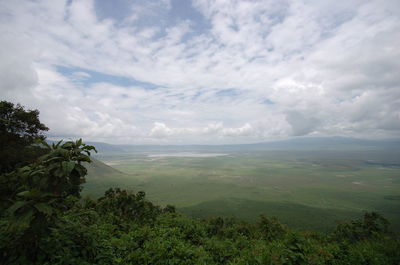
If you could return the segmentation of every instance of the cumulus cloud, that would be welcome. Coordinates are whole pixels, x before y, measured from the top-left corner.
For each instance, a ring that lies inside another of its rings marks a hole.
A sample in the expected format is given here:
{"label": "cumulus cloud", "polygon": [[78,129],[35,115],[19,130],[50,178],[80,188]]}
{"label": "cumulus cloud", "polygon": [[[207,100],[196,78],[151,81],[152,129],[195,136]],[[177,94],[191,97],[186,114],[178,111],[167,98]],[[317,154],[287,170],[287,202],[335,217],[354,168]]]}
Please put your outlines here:
{"label": "cumulus cloud", "polygon": [[249,136],[253,133],[253,129],[251,125],[247,123],[243,126],[238,128],[228,128],[223,130],[222,132],[224,136],[236,137],[239,136]]}
{"label": "cumulus cloud", "polygon": [[150,132],[149,136],[151,137],[160,138],[164,138],[172,134],[172,130],[169,128],[163,123],[156,122]]}
{"label": "cumulus cloud", "polygon": [[1,59],[0,68],[0,81],[1,79],[0,90],[1,94],[5,96],[9,95],[12,99],[12,94],[19,93],[25,93],[38,83],[37,75],[33,66],[33,60],[37,54],[36,49],[31,49],[28,43],[29,39],[14,33],[8,31],[11,30],[4,30],[0,39],[0,55]]}
{"label": "cumulus cloud", "polygon": [[72,137],[83,136],[91,140],[125,143],[212,143],[253,142],[293,136],[322,135],[341,135],[359,137],[398,137],[400,132],[400,76],[400,50],[397,44],[400,37],[400,3],[394,0],[384,1],[310,1],[296,0],[274,1],[222,1],[195,0],[178,13],[173,1],[130,2],[120,1],[112,11],[104,1],[87,0],[61,1],[42,0],[33,2],[0,1],[0,90],[3,98],[39,109],[43,120],[50,128],[50,136]]}
{"label": "cumulus cloud", "polygon": [[291,111],[287,113],[286,118],[287,122],[291,125],[294,137],[295,136],[301,136],[309,134],[315,131],[321,122],[316,118],[311,115],[303,115],[302,113],[294,111]]}

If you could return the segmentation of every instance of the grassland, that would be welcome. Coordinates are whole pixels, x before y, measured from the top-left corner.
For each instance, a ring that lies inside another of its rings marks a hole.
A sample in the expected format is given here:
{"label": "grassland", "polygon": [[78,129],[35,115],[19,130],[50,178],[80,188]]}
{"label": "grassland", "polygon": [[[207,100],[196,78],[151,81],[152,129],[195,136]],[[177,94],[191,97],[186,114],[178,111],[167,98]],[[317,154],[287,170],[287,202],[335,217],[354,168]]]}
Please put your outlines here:
{"label": "grassland", "polygon": [[[163,156],[163,151],[138,151],[133,152],[101,154],[98,158],[113,167],[101,168],[93,167],[84,190],[84,194],[96,197],[101,195],[106,188],[113,187],[135,190],[144,190],[151,201],[162,205],[173,204],[181,211],[194,217],[225,216],[234,216],[251,221],[257,219],[259,215],[276,216],[283,222],[294,228],[322,230],[328,230],[334,226],[336,220],[347,220],[360,216],[363,211],[379,211],[391,221],[393,229],[400,231],[400,169],[394,153],[376,150],[307,150],[289,151],[281,150],[265,151],[243,150],[212,150],[212,152],[227,155],[211,157]],[[205,150],[197,151],[204,155]]]}

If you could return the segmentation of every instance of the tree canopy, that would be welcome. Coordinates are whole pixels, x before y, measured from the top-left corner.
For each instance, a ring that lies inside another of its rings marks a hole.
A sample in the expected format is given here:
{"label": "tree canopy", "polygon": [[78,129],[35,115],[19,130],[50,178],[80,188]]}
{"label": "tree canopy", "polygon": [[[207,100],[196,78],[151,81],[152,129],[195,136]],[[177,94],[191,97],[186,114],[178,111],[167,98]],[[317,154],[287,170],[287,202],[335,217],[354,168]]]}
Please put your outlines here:
{"label": "tree canopy", "polygon": [[25,110],[25,108],[19,104],[15,105],[12,102],[2,101],[0,103],[0,173],[9,172],[21,166],[26,165],[32,162],[43,153],[43,149],[37,147],[33,144],[38,140],[44,140],[45,138],[44,132],[49,129],[39,120],[39,110]]}

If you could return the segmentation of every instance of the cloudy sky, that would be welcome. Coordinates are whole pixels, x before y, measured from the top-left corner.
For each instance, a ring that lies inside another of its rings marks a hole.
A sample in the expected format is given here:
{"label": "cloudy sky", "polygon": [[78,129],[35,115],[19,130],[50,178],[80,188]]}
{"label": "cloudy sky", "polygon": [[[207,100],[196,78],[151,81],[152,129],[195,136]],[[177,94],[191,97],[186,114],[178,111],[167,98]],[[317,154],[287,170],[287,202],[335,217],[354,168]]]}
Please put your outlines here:
{"label": "cloudy sky", "polygon": [[250,1],[228,0],[157,0],[151,1],[113,0],[56,0],[0,0],[0,98],[40,110],[41,121],[51,128],[47,136],[55,138],[82,138],[86,140],[138,144],[181,144],[190,143],[205,144],[246,143],[298,137],[319,136],[346,136],[366,138],[391,138],[400,136],[400,1],[396,0],[322,0],[270,0]]}

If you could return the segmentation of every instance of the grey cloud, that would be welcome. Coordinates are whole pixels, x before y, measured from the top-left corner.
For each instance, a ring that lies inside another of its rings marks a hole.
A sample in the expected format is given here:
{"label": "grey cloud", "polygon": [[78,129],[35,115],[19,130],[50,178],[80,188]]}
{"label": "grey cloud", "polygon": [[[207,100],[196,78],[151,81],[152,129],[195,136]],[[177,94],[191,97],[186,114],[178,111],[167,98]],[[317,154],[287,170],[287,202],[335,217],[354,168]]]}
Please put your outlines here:
{"label": "grey cloud", "polygon": [[313,117],[310,115],[305,115],[299,112],[295,111],[289,111],[286,115],[286,119],[289,124],[290,124],[292,128],[293,136],[301,136],[306,135],[315,131],[321,123],[317,118]]}
{"label": "grey cloud", "polygon": [[33,65],[33,59],[36,57],[35,50],[31,50],[28,43],[29,39],[17,36],[17,34],[5,33],[0,37],[0,56],[1,60],[0,67],[0,90],[3,94],[7,94],[10,96],[29,92],[29,89],[37,85],[38,81],[36,72]]}

